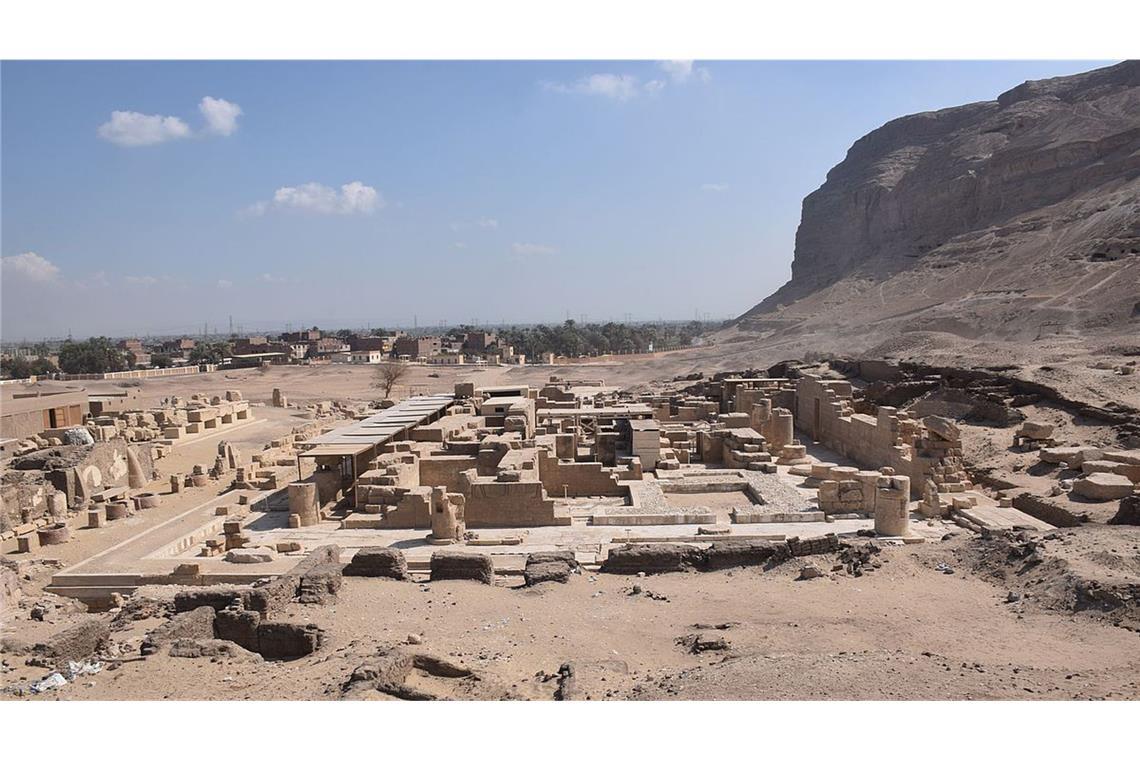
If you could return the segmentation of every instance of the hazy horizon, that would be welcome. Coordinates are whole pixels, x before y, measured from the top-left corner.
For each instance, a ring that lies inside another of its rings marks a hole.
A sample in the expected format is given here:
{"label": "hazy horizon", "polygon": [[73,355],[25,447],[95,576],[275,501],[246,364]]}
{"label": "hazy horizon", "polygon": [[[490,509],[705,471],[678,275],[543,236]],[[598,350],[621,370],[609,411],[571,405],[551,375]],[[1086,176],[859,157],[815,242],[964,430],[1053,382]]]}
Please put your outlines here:
{"label": "hazy horizon", "polygon": [[4,62],[2,66],[2,339],[8,341],[94,335],[199,334],[204,323],[227,333],[230,318],[249,332],[315,324],[325,327],[526,323],[725,319],[745,312],[788,279],[801,203],[861,135],[900,115],[991,99],[1026,80],[1076,73],[1103,65],[1091,62]]}

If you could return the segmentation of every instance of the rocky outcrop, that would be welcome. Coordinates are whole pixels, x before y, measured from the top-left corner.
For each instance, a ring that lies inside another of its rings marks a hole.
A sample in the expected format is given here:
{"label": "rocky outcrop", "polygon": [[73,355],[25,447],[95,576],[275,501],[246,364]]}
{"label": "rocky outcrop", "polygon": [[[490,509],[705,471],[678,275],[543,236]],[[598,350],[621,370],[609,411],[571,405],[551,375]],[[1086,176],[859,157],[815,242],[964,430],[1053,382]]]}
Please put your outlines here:
{"label": "rocky outcrop", "polygon": [[867,335],[866,325],[876,325],[868,340],[881,340],[893,330],[945,332],[968,338],[994,332],[1010,337],[1034,337],[1043,330],[1078,332],[1137,324],[1140,314],[1136,275],[1140,262],[1140,62],[1131,61],[1073,76],[1025,83],[989,101],[897,118],[856,141],[822,186],[804,199],[790,281],[741,318],[740,328],[774,334],[830,329]]}

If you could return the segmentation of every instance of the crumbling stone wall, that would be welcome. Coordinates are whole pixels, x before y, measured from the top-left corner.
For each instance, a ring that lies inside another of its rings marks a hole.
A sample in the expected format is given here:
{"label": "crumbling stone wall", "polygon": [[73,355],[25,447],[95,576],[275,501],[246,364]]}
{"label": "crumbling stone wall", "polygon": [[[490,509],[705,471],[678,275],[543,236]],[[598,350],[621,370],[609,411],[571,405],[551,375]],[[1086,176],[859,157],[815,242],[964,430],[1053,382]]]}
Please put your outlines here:
{"label": "crumbling stone wall", "polygon": [[796,426],[833,451],[871,469],[890,467],[899,475],[909,477],[912,498],[922,498],[928,480],[934,480],[940,492],[962,492],[970,486],[961,457],[956,427],[947,420],[931,431],[905,413],[891,407],[878,407],[876,416],[854,412],[851,384],[845,380],[827,380],[805,373],[797,382],[795,420]]}
{"label": "crumbling stone wall", "polygon": [[547,493],[556,497],[605,496],[622,496],[625,492],[615,472],[605,468],[601,463],[589,462],[562,462],[548,449],[539,449],[538,454],[539,478]]}
{"label": "crumbling stone wall", "polygon": [[[466,471],[460,491],[465,496],[465,517],[468,528],[493,527],[529,527],[549,525],[569,524],[569,516],[562,517],[556,516],[554,500],[548,496],[541,482],[536,480],[530,481],[481,478],[473,471]],[[501,474],[496,478],[503,478],[506,474]]]}

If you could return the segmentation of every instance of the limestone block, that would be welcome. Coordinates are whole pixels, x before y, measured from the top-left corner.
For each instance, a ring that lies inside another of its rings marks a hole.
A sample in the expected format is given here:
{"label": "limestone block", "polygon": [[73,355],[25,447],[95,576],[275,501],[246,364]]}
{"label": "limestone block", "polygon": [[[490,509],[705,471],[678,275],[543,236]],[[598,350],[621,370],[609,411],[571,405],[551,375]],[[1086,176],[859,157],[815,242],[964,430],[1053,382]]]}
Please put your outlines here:
{"label": "limestone block", "polygon": [[1123,498],[1130,495],[1133,489],[1133,483],[1126,476],[1110,473],[1094,473],[1073,482],[1073,493],[1085,498],[1095,501],[1106,501]]}

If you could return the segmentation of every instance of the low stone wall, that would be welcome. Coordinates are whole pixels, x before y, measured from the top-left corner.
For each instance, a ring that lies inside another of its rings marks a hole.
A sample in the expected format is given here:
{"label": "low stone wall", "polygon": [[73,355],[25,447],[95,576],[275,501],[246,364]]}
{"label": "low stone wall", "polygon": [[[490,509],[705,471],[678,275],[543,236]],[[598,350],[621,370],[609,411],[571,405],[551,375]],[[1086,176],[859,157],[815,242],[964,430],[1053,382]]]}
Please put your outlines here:
{"label": "low stone wall", "polygon": [[622,574],[680,572],[691,570],[710,571],[736,567],[778,564],[792,557],[839,552],[841,544],[836,533],[807,539],[793,538],[780,542],[743,538],[714,542],[706,549],[681,543],[626,544],[612,549],[600,568],[602,572]]}
{"label": "low stone wall", "polygon": [[1046,522],[1056,527],[1075,527],[1088,520],[1087,513],[1075,512],[1056,500],[1026,492],[1015,495],[1013,502],[1013,507],[1023,512]]}
{"label": "low stone wall", "polygon": [[175,612],[186,612],[202,606],[209,606],[220,612],[237,604],[244,610],[257,613],[263,620],[282,613],[289,602],[321,603],[330,595],[334,595],[339,583],[334,578],[340,575],[340,548],[334,544],[316,548],[292,570],[257,588],[218,585],[183,591],[175,595]]}

